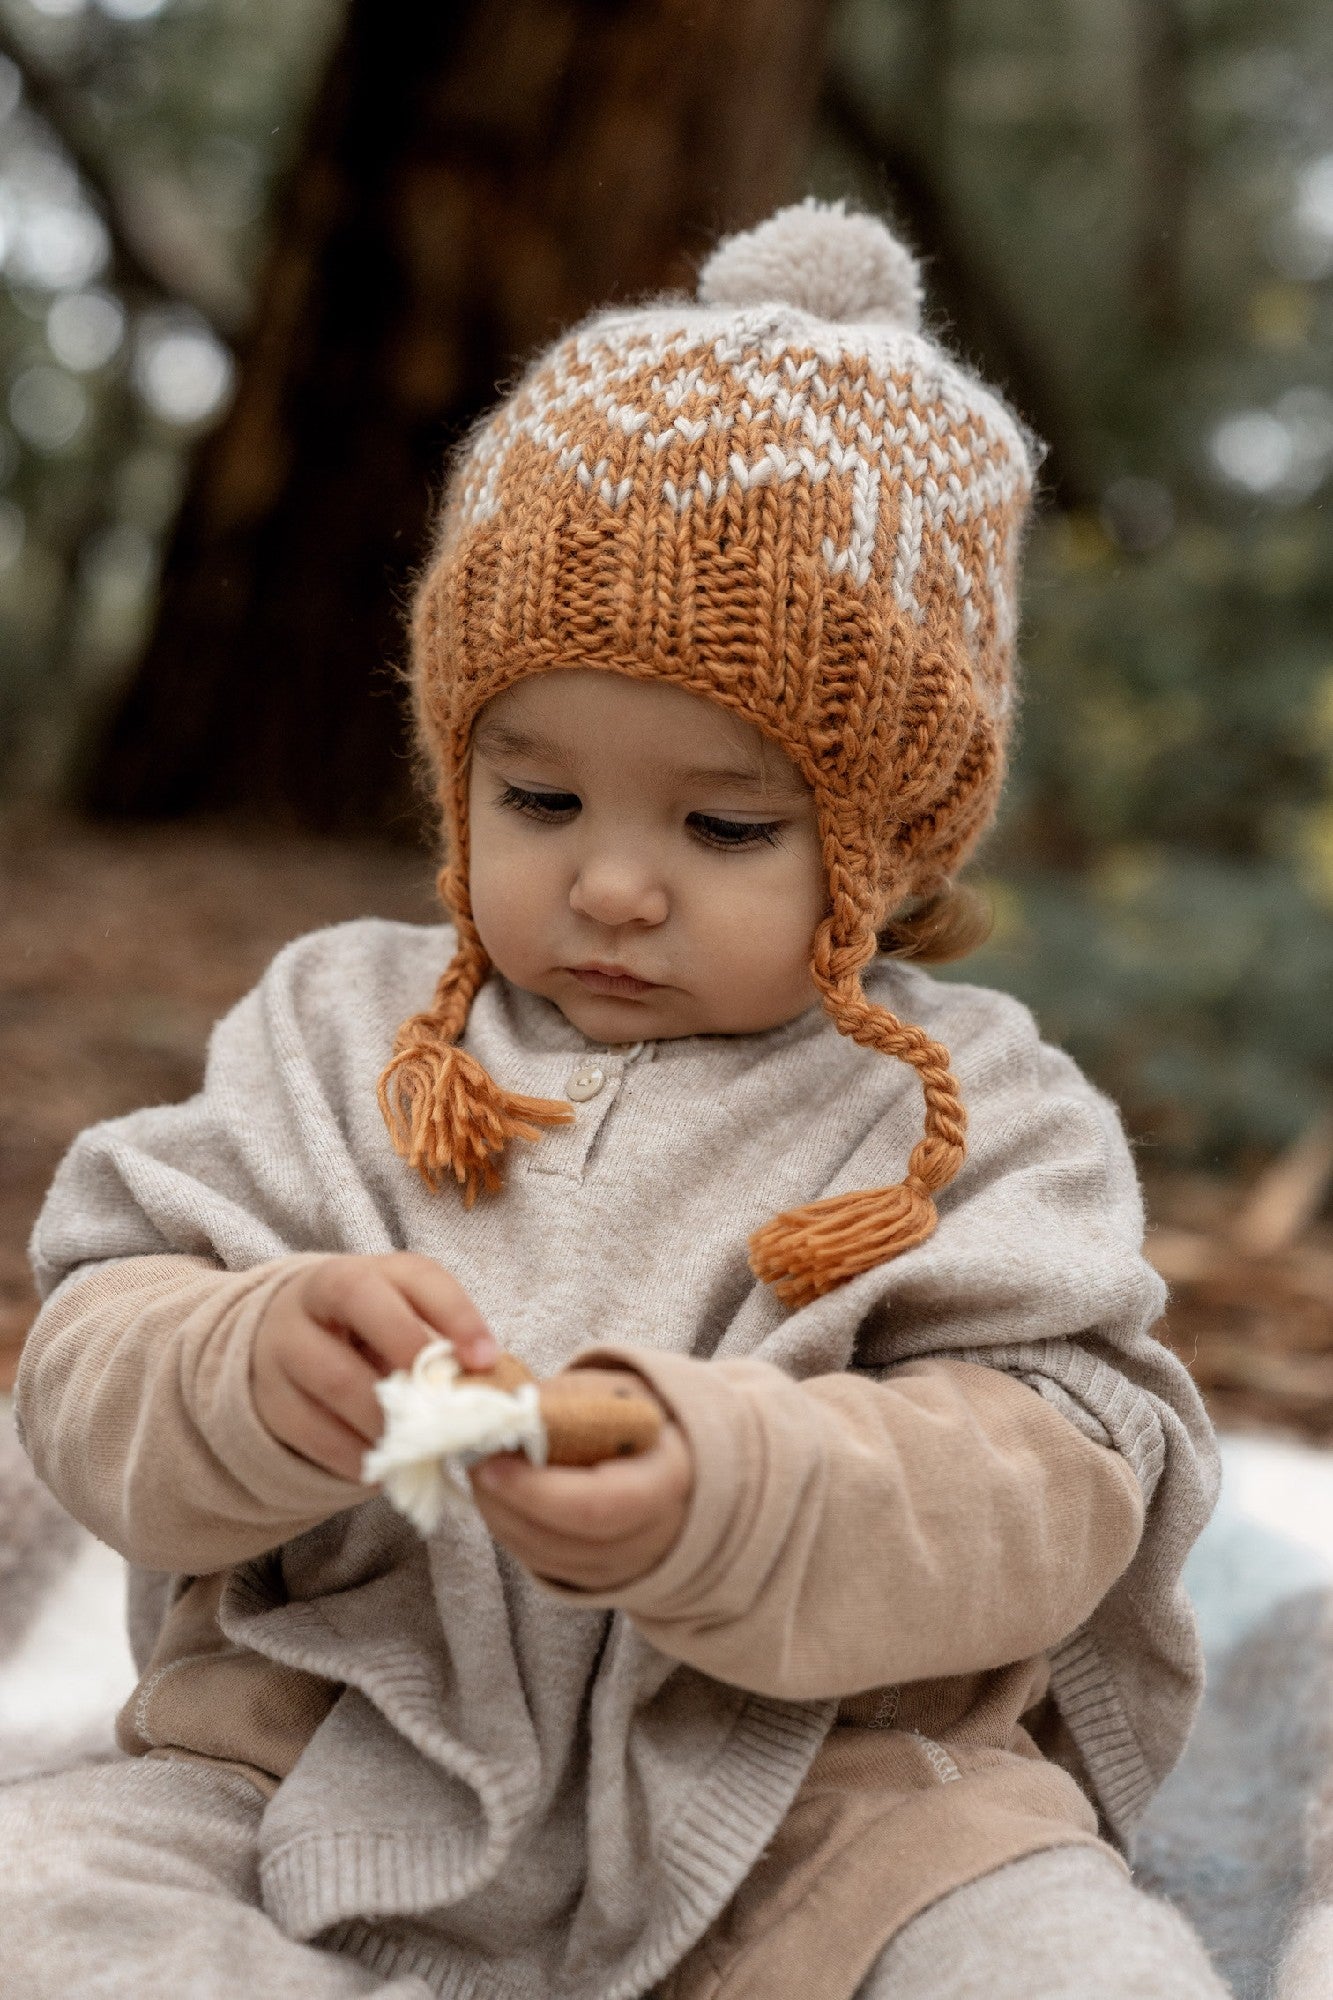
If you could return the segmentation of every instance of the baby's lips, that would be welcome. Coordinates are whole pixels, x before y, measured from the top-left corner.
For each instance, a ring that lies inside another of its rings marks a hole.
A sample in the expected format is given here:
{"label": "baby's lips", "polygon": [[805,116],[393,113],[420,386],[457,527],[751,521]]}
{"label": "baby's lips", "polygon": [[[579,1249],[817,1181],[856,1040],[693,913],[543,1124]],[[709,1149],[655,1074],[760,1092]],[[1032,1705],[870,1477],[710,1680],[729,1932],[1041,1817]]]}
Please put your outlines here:
{"label": "baby's lips", "polygon": [[[611,1458],[636,1455],[653,1447],[661,1433],[662,1413],[657,1403],[636,1386],[632,1376],[611,1388],[581,1380],[578,1371],[552,1378],[539,1386],[539,1404],[547,1436],[547,1463],[568,1466],[589,1466]],[[536,1378],[516,1356],[502,1353],[492,1370],[468,1373],[468,1379],[510,1393]]]}

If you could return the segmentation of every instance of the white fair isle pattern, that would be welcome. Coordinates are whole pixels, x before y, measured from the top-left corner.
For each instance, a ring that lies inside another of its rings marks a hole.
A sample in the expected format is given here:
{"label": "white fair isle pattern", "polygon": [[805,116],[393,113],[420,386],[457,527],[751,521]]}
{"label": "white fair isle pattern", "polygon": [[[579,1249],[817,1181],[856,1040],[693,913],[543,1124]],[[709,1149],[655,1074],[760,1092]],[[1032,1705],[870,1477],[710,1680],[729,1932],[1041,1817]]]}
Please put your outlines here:
{"label": "white fair isle pattern", "polygon": [[[680,318],[603,319],[565,341],[503,409],[475,445],[458,498],[456,520],[464,528],[490,520],[499,510],[503,471],[513,446],[523,438],[549,456],[557,474],[575,469],[579,488],[616,512],[634,493],[681,516],[719,501],[733,485],[742,492],[804,480],[812,489],[828,479],[844,481],[846,539],[822,536],[819,553],[830,576],[844,575],[863,591],[873,574],[886,503],[892,497],[893,540],[879,562],[899,607],[919,623],[924,614],[917,592],[926,531],[934,536],[970,648],[981,627],[976,595],[993,605],[993,646],[1003,657],[1013,645],[1016,619],[1011,587],[1016,535],[1029,480],[1025,442],[1005,408],[920,337],[881,328],[864,328],[864,370],[847,382],[847,352],[811,317],[787,313],[788,329],[775,337],[771,313],[746,320],[694,312]],[[731,448],[716,477],[699,464],[696,448],[710,431],[734,435],[745,449]],[[998,709],[1008,701],[1007,676],[986,674]],[[590,462],[586,441],[590,432],[609,447]]]}
{"label": "white fair isle pattern", "polygon": [[[917,1070],[925,1097],[927,1128],[904,1181],[881,1204],[850,1196],[838,1215],[792,1210],[750,1238],[751,1267],[794,1305],[923,1240],[936,1223],[931,1196],[955,1174],[965,1151],[963,1109],[946,1051],[864,1000],[857,978],[886,919],[918,898],[938,914],[998,801],[1009,722],[1018,541],[1032,485],[1027,438],[1004,404],[924,335],[888,316],[915,304],[914,266],[881,225],[827,218],[851,233],[824,259],[821,213],[800,213],[800,299],[819,296],[820,313],[793,302],[782,275],[791,219],[777,218],[722,284],[777,286],[770,299],[726,310],[674,300],[600,315],[559,340],[471,438],[454,468],[435,556],[414,609],[414,675],[420,714],[446,797],[454,852],[466,853],[468,743],[484,703],[526,675],[579,663],[715,696],[784,748],[811,787],[822,832],[831,908],[812,945],[814,977],[840,1030]],[[432,1012],[403,1028],[392,1071],[394,1143],[424,1171],[467,1175],[483,1141],[481,1099],[453,1092],[449,1119],[427,1117],[440,1076],[426,1050],[459,1028],[487,969],[476,935],[465,930]],[[446,878],[446,897],[460,909],[467,887],[459,865]],[[503,1129],[501,1105],[488,1099],[486,1132]]]}

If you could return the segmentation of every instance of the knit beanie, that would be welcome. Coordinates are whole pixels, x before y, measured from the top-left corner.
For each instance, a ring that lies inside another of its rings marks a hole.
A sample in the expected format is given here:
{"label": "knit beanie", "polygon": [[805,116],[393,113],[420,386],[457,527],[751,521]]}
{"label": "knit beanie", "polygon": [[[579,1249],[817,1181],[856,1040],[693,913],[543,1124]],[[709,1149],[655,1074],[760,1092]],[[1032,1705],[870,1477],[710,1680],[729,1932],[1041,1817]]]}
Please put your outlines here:
{"label": "knit beanie", "polygon": [[459,942],[429,1008],[404,1023],[380,1083],[380,1103],[396,1148],[433,1188],[455,1177],[467,1202],[498,1187],[506,1144],[572,1118],[572,1106],[506,1092],[456,1043],[490,964],[473,921],[468,890],[468,772],[471,729],[485,702],[532,673],[594,668],[674,685],[733,710],[783,749],[813,792],[828,882],[828,908],[811,941],[811,976],[833,1023],[859,1046],[911,1065],[924,1091],[924,1129],[898,1185],[830,1197],[776,1217],[750,1237],[751,1268],[793,1307],[922,1242],[936,1225],[934,1200],[964,1159],[965,1113],[945,1048],[864,995],[860,973],[877,951],[877,933],[906,901],[939,895],[975,844],[997,806],[1012,705],[1018,545],[1032,487],[1031,443],[1009,410],[920,328],[921,286],[914,258],[878,219],[810,198],[719,244],[702,267],[695,296],[599,312],[552,345],[461,446],[446,488],[435,544],[415,596],[411,676],[418,730],[437,783],[448,856],[438,882]]}

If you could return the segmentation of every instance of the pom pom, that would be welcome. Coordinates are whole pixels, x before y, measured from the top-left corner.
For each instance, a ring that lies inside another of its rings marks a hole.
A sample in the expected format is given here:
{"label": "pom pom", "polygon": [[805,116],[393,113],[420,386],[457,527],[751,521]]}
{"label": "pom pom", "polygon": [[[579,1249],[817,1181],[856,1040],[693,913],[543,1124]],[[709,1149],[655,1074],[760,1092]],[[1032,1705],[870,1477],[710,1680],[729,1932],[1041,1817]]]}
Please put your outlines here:
{"label": "pom pom", "polygon": [[794,1308],[804,1306],[848,1280],[917,1246],[932,1234],[938,1222],[935,1207],[925,1189],[911,1178],[895,1186],[834,1196],[779,1215],[750,1236],[750,1265],[756,1276],[771,1285],[782,1303]]}
{"label": "pom pom", "polygon": [[383,1436],[363,1457],[362,1478],[368,1483],[383,1483],[389,1499],[426,1536],[434,1532],[445,1512],[466,1506],[471,1499],[463,1474],[468,1466],[493,1453],[523,1450],[534,1465],[546,1463],[547,1441],[537,1385],[528,1380],[507,1391],[492,1382],[463,1376],[449,1341],[440,1337],[419,1350],[410,1370],[398,1370],[373,1385],[387,1422]]}
{"label": "pom pom", "polygon": [[913,332],[919,327],[923,294],[917,260],[881,221],[864,213],[847,213],[844,201],[826,203],[809,196],[804,202],[783,209],[753,229],[724,239],[704,264],[698,282],[698,299],[713,306],[740,307],[777,302],[799,307],[826,320],[888,324]]}
{"label": "pom pom", "polygon": [[425,1032],[419,1039],[410,1039],[383,1072],[377,1089],[380,1107],[396,1150],[434,1191],[451,1173],[463,1187],[465,1206],[472,1206],[481,1188],[494,1193],[503,1183],[498,1163],[511,1139],[536,1140],[544,1127],[571,1123],[575,1114],[570,1104],[512,1094],[502,1089],[470,1054]]}

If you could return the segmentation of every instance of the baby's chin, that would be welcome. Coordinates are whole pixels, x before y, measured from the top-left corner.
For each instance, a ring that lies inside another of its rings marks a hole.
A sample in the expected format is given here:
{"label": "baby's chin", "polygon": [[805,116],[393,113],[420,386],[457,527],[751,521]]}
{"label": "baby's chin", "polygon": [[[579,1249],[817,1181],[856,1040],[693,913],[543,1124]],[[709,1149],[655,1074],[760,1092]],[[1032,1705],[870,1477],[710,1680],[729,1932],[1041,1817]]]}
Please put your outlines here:
{"label": "baby's chin", "polygon": [[579,988],[571,993],[562,981],[560,991],[547,993],[569,1024],[590,1040],[610,1046],[644,1041],[672,1039],[689,1035],[720,1032],[724,1030],[698,1024],[697,1011],[689,1006],[687,997],[672,988],[637,996],[612,995]]}
{"label": "baby's chin", "polygon": [[753,1034],[784,1024],[818,1001],[814,990],[800,1002],[779,1010],[758,1005],[746,1010],[671,987],[636,997],[604,994],[581,988],[570,993],[562,980],[559,990],[547,990],[541,996],[552,1000],[569,1024],[590,1040],[608,1046],[700,1036]]}

